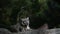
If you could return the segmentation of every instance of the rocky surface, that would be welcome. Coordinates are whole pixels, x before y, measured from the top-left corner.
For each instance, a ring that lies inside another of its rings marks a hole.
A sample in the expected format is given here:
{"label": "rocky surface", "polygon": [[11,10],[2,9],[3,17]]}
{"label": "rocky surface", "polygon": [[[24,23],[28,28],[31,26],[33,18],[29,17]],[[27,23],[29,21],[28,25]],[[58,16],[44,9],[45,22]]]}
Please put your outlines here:
{"label": "rocky surface", "polygon": [[0,34],[12,34],[9,30],[2,28],[0,28]]}
{"label": "rocky surface", "polygon": [[43,30],[39,29],[41,30],[31,30],[24,32],[22,32],[12,33],[8,30],[3,28],[0,28],[0,34],[60,34],[60,28],[54,29]]}

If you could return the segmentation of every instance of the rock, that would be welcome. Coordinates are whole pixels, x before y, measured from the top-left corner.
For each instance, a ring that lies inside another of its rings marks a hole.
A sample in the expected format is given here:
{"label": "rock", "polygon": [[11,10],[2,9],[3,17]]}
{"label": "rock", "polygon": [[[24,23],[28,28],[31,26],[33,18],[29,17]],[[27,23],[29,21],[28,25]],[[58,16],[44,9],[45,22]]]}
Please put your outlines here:
{"label": "rock", "polygon": [[0,28],[0,34],[12,34],[9,30],[2,28]]}

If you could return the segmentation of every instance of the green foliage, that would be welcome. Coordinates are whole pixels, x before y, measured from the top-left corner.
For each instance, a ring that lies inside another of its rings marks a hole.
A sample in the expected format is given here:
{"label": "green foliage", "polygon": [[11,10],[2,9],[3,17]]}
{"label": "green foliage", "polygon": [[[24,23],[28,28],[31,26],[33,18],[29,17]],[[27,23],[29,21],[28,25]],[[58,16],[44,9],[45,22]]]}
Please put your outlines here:
{"label": "green foliage", "polygon": [[[1,18],[0,16],[1,20],[0,18],[0,23],[3,23],[9,25],[13,24],[17,22],[17,18],[20,17],[34,16],[38,16],[42,17],[42,18],[47,20],[47,21],[51,19],[52,18],[48,17],[49,16],[47,15],[52,13],[51,17],[52,16],[53,17],[60,16],[59,10],[60,12],[59,8],[60,10],[60,3],[59,5],[58,1],[50,0],[0,0],[0,5],[1,3],[0,10],[0,14]],[[50,3],[50,4],[49,5],[49,3]],[[54,12],[53,13],[53,11],[54,11]]]}

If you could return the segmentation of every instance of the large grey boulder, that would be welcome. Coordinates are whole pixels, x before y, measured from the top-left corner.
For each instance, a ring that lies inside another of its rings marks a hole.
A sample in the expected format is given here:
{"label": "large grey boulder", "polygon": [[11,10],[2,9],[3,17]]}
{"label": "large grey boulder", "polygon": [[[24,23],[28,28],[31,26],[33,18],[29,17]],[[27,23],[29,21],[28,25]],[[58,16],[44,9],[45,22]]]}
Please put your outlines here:
{"label": "large grey boulder", "polygon": [[2,28],[0,28],[0,34],[12,34],[9,30]]}

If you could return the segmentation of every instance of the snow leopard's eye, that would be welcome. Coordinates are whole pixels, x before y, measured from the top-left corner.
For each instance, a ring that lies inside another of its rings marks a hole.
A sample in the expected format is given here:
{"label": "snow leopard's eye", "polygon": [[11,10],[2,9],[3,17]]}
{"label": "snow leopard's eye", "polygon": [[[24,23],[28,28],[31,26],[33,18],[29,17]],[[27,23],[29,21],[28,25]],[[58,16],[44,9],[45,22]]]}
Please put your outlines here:
{"label": "snow leopard's eye", "polygon": [[21,23],[24,25],[26,25],[26,22],[24,21]]}

